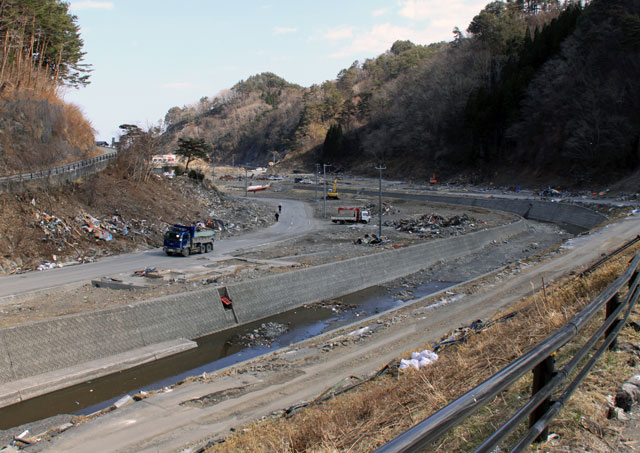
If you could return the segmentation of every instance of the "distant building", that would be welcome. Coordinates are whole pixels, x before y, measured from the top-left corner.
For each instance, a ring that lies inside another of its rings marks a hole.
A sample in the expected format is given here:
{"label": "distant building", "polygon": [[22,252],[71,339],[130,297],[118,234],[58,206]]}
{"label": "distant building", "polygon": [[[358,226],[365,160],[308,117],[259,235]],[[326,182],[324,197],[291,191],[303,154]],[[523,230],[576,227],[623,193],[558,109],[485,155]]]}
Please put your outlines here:
{"label": "distant building", "polygon": [[95,142],[96,146],[103,147],[109,147],[109,146],[108,142],[104,141],[97,141]]}
{"label": "distant building", "polygon": [[177,155],[173,154],[166,154],[162,155],[156,155],[152,156],[152,167],[157,168],[174,167],[178,167],[178,162]]}

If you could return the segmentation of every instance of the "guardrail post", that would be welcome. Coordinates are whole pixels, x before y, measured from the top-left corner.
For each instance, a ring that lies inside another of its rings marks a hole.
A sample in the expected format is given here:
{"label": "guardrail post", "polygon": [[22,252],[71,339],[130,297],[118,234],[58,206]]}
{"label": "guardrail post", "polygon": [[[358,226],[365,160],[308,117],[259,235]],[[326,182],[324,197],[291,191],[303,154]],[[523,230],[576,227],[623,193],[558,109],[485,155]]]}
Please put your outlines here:
{"label": "guardrail post", "polygon": [[[555,373],[555,352],[539,364],[533,369],[532,396],[534,395],[554,377]],[[551,398],[550,397],[546,399],[531,413],[529,421],[529,428],[531,428],[539,419],[543,417],[552,404]],[[545,428],[535,440],[534,442],[543,442],[547,440],[548,432],[548,428]]]}
{"label": "guardrail post", "polygon": [[[620,306],[621,302],[618,293],[607,302],[606,309],[606,318],[608,319],[611,314]],[[617,327],[618,322],[614,322],[605,332],[605,338]],[[608,348],[610,350],[615,350],[617,347],[617,336],[610,344]]]}

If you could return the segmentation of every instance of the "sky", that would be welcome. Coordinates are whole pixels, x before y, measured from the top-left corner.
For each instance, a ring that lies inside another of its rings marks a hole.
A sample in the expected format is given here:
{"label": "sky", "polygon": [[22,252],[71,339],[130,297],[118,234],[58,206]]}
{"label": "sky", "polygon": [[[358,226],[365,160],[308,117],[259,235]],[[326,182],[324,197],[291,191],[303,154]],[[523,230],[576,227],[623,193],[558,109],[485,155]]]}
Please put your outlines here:
{"label": "sky", "polygon": [[96,140],[110,141],[120,135],[119,124],[135,124],[144,129],[159,124],[170,108],[194,104],[206,96],[210,98],[255,74],[272,72],[290,82],[306,87],[335,79],[340,70],[350,67],[353,62],[374,58],[388,50],[396,40],[411,40],[415,45],[453,40],[452,30],[457,26],[464,31],[489,0],[192,0],[92,0],[76,1],[70,0],[70,13],[76,15],[86,54],[83,61],[93,68],[88,87],[66,90],[63,94],[65,101],[79,106],[96,131]]}

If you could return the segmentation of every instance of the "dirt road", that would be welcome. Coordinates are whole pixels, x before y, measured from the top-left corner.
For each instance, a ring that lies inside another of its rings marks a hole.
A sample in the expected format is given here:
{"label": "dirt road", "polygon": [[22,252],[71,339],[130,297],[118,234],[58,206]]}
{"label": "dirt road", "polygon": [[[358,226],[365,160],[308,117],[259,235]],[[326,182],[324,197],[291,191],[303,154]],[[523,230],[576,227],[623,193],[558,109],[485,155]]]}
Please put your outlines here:
{"label": "dirt road", "polygon": [[[547,284],[574,271],[584,268],[628,240],[640,234],[640,218],[630,217],[605,227],[593,234],[570,241],[565,247],[530,265],[510,266],[452,290],[463,297],[455,299],[445,294],[433,295],[395,311],[364,320],[358,325],[324,335],[252,361],[155,395],[71,429],[50,441],[36,445],[34,451],[101,451],[106,444],[111,451],[178,451],[188,446],[201,445],[212,439],[225,435],[229,430],[305,400],[310,400],[352,375],[363,376],[373,373],[389,361],[409,351],[419,349],[430,344],[452,329],[477,319],[490,317],[540,286],[543,278]],[[429,307],[439,301],[438,308]]]}
{"label": "dirt road", "polygon": [[[3,297],[19,295],[23,293],[79,283],[83,283],[102,276],[122,272],[130,272],[148,267],[170,267],[176,265],[176,258],[167,256],[159,248],[146,251],[108,257],[96,262],[58,268],[42,272],[35,271],[17,275],[0,277],[0,306]],[[274,205],[274,213],[278,203],[284,203],[284,208],[280,221],[268,228],[236,237],[232,237],[216,241],[213,253],[205,256],[215,258],[240,249],[254,247],[277,240],[281,240],[310,232],[317,228],[318,220],[314,218],[310,206],[299,201],[291,200],[276,201],[265,198],[261,201]],[[180,264],[185,267],[190,262],[201,259],[200,254],[180,260]]]}

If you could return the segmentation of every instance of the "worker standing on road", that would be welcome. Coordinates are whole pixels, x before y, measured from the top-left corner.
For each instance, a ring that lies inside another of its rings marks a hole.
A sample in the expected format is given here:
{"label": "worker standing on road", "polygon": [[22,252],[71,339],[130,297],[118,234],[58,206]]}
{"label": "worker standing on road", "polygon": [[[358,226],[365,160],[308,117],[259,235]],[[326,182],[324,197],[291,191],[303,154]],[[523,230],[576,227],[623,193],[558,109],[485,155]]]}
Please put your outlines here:
{"label": "worker standing on road", "polygon": [[279,213],[276,212],[275,215],[275,219],[277,223],[279,219]]}
{"label": "worker standing on road", "polygon": [[282,206],[280,203],[278,206],[278,211],[280,214],[282,210]]}

